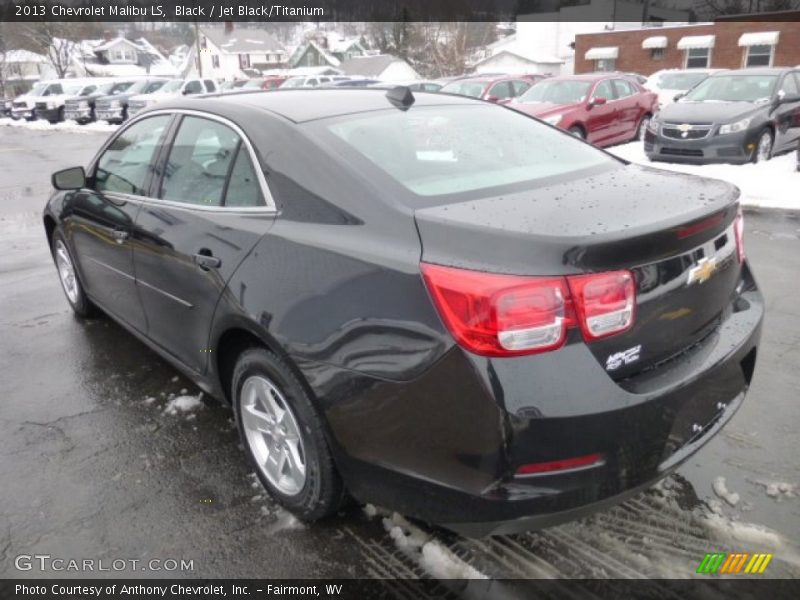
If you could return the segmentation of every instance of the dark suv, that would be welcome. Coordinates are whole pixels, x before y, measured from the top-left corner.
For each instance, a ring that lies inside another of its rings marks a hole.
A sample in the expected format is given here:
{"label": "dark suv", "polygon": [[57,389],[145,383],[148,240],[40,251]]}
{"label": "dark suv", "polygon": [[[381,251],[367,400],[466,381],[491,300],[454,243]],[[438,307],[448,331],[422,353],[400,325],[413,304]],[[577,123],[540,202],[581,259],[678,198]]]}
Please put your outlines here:
{"label": "dark suv", "polygon": [[123,123],[128,117],[128,100],[135,95],[148,94],[155,92],[169,79],[161,77],[140,79],[121,93],[104,96],[97,99],[95,105],[95,115],[97,120],[104,120],[110,123]]}
{"label": "dark suv", "polygon": [[645,136],[645,151],[651,160],[700,163],[721,162],[741,163],[767,160],[777,153],[792,151],[800,138],[800,68],[750,68],[716,73],[698,84],[675,102],[663,108],[651,121]]}

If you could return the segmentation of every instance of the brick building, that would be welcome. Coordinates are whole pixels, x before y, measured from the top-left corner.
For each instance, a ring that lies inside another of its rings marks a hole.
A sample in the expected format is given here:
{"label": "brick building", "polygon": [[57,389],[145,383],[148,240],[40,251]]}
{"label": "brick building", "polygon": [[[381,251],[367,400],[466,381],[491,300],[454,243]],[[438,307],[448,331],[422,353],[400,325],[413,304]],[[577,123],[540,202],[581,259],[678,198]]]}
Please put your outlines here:
{"label": "brick building", "polygon": [[615,70],[649,75],[661,69],[702,67],[735,69],[750,66],[800,66],[800,20],[780,22],[732,21],[718,21],[713,23],[654,27],[577,35],[575,39],[575,73]]}

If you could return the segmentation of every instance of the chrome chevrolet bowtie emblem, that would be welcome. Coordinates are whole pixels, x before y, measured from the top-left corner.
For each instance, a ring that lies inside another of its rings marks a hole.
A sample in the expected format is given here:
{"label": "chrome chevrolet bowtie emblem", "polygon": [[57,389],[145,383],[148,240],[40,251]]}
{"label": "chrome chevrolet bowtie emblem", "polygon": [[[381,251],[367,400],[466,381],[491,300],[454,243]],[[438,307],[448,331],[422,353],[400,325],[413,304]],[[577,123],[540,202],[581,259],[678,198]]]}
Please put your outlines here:
{"label": "chrome chevrolet bowtie emblem", "polygon": [[717,267],[717,261],[716,257],[711,257],[709,258],[703,258],[699,260],[696,266],[692,267],[689,271],[687,284],[690,285],[696,282],[699,283],[703,283],[712,277]]}
{"label": "chrome chevrolet bowtie emblem", "polygon": [[677,126],[677,129],[681,132],[681,136],[682,138],[686,138],[688,136],[688,132],[692,129],[692,125],[688,124],[682,124]]}

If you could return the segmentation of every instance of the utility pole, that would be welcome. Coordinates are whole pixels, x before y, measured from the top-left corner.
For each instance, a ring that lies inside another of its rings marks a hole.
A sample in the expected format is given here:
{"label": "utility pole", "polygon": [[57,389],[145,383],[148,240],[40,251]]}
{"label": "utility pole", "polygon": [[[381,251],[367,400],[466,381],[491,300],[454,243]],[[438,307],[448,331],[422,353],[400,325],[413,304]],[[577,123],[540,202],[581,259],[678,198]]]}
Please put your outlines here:
{"label": "utility pole", "polygon": [[202,66],[201,53],[201,48],[199,34],[199,29],[196,15],[194,18],[195,42],[197,60],[198,77],[203,78]]}

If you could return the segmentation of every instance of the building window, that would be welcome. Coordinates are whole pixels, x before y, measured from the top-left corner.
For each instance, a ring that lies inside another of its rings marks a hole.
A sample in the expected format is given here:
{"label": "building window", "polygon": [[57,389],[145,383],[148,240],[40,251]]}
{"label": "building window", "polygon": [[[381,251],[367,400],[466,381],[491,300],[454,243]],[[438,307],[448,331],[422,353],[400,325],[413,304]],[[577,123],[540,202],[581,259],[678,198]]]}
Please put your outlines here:
{"label": "building window", "polygon": [[250,58],[249,54],[239,54],[239,64],[240,68],[244,69],[246,68],[250,68]]}
{"label": "building window", "polygon": [[665,48],[652,48],[650,52],[650,56],[651,60],[663,60],[665,53]]}
{"label": "building window", "polygon": [[686,68],[708,68],[710,63],[710,48],[690,48],[686,50],[686,59],[685,64]]}
{"label": "building window", "polygon": [[212,67],[214,68],[218,68],[220,67],[220,63],[219,56],[217,55],[212,55]]}
{"label": "building window", "polygon": [[774,45],[750,45],[745,50],[744,66],[747,67],[772,66],[774,51]]}
{"label": "building window", "polygon": [[607,72],[616,70],[616,59],[599,59],[595,61],[595,71],[600,72]]}

